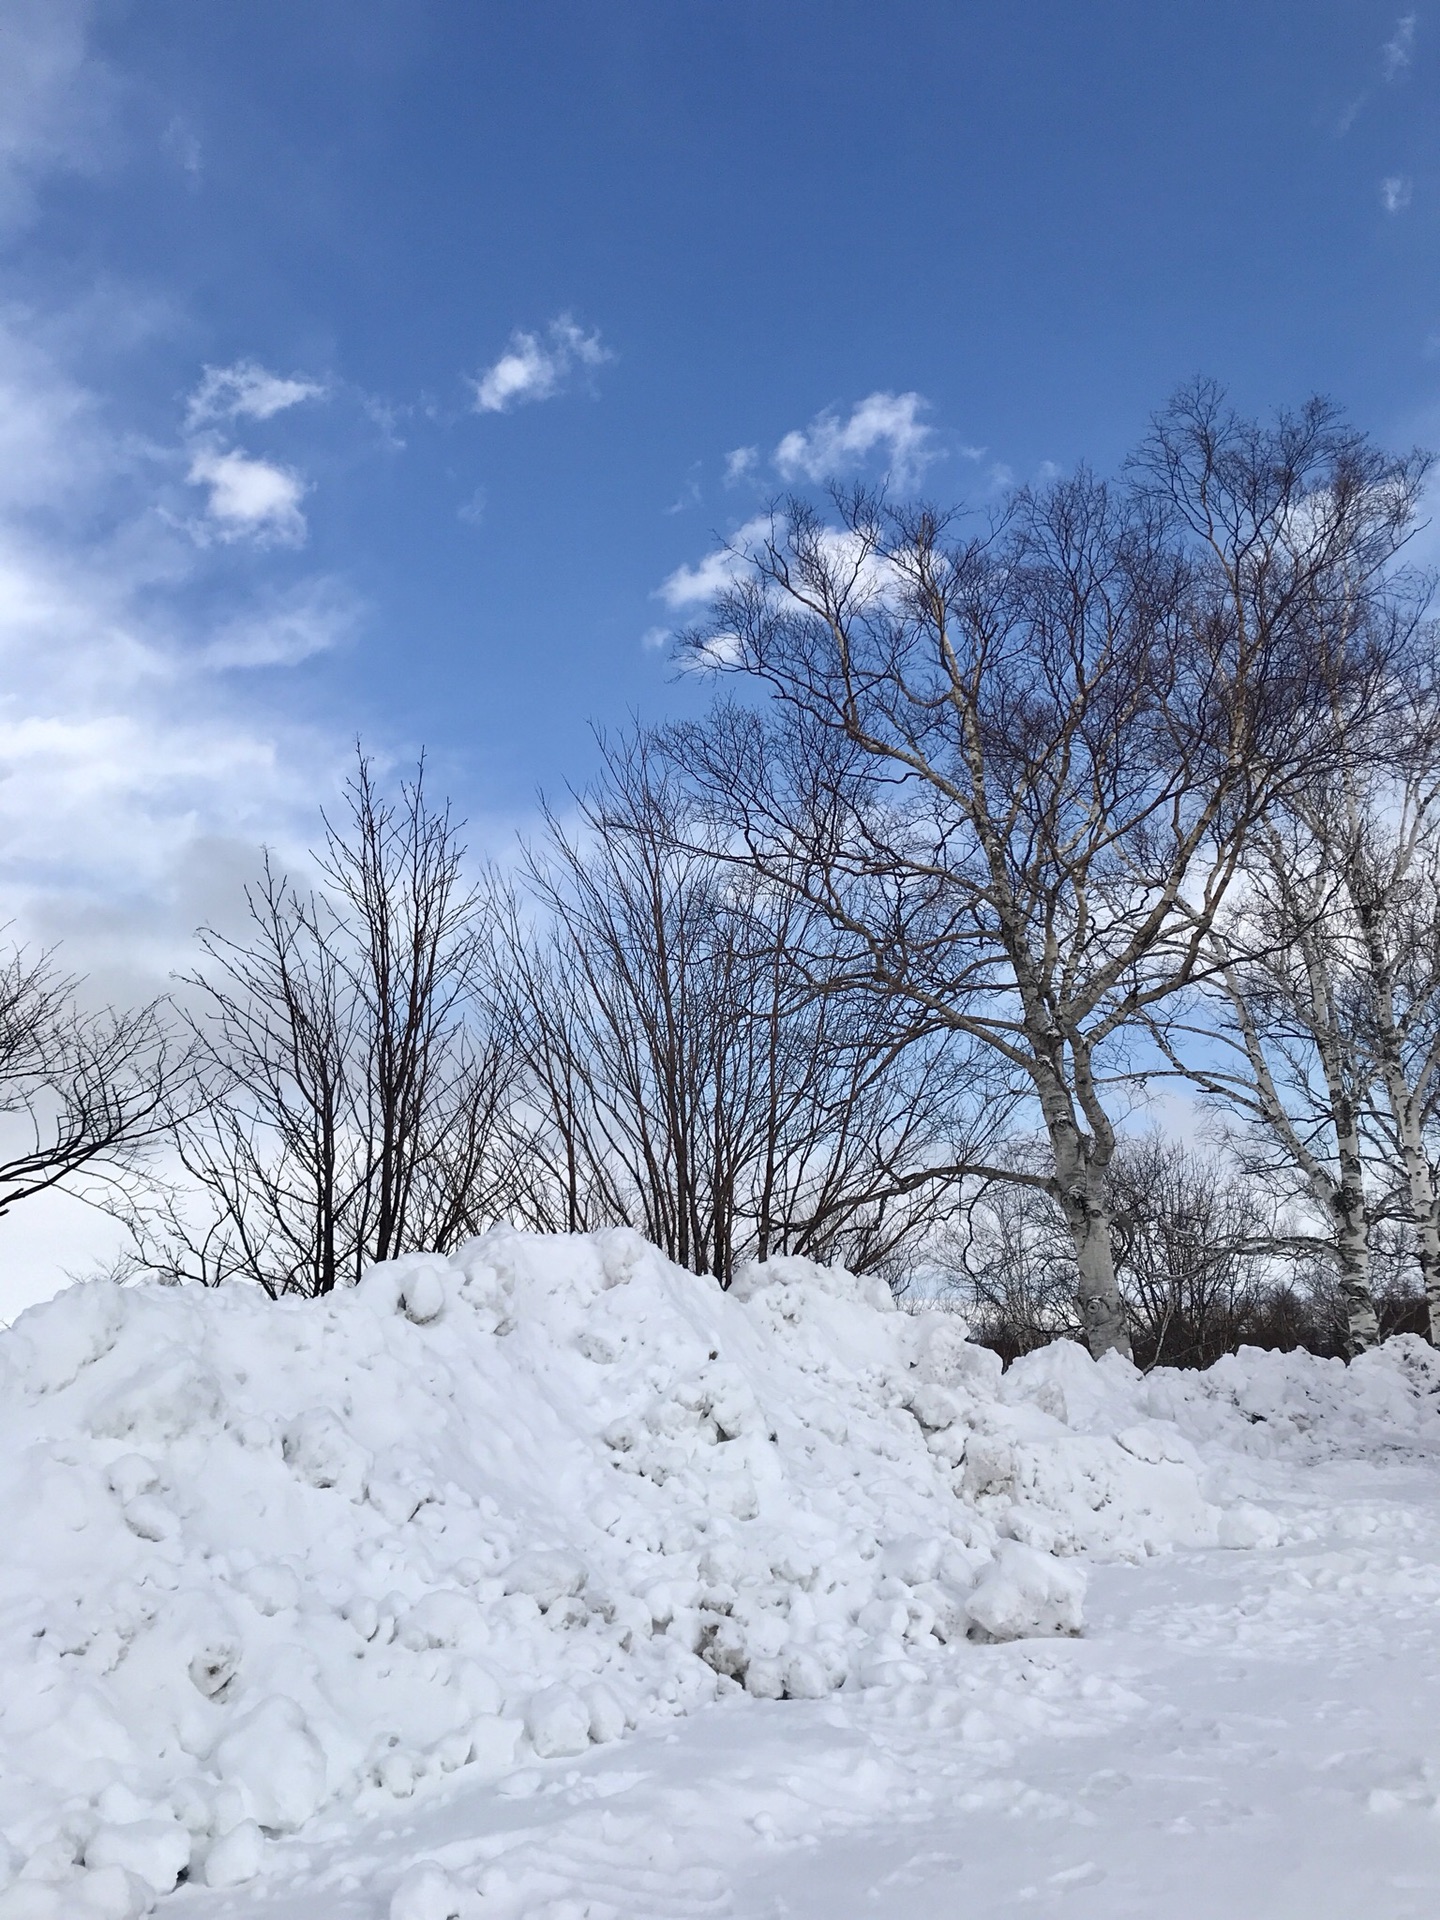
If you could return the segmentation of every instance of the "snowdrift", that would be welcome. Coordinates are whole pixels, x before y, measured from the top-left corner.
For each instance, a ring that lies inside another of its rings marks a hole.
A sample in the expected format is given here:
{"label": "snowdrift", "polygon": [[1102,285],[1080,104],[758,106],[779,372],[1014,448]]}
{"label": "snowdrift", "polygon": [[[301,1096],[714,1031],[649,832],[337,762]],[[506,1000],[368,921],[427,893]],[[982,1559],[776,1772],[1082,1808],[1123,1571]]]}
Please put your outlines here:
{"label": "snowdrift", "polygon": [[271,1838],[302,1829],[331,1804],[383,1805],[459,1768],[488,1779],[617,1739],[643,1718],[688,1712],[726,1694],[802,1698],[924,1680],[979,1640],[1081,1631],[1085,1555],[1135,1559],[1170,1548],[1271,1546],[1306,1522],[1254,1504],[1255,1463],[1288,1453],[1406,1445],[1434,1427],[1440,1365],[1423,1342],[1399,1339],[1355,1367],[1250,1351],[1201,1375],[1151,1374],[1060,1344],[1002,1371],[950,1313],[897,1311],[881,1284],[790,1259],[747,1270],[728,1294],[670,1265],[632,1233],[546,1238],[496,1231],[450,1257],[408,1256],[326,1303],[267,1303],[249,1292],[79,1285],[0,1335],[0,1508],[8,1538],[0,1584],[0,1920],[137,1916],[183,1879],[225,1887],[263,1872]]}

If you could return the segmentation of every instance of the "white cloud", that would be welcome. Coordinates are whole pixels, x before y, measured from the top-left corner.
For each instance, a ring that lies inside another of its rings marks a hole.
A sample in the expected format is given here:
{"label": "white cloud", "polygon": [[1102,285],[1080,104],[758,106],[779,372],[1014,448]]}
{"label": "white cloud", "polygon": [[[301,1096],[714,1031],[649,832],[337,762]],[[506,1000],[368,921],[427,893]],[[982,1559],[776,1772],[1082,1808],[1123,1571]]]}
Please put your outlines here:
{"label": "white cloud", "polygon": [[1383,76],[1387,82],[1395,80],[1412,65],[1417,25],[1417,15],[1412,12],[1399,18],[1391,38],[1381,49],[1381,64]]}
{"label": "white cloud", "polygon": [[823,410],[806,429],[787,432],[774,451],[774,464],[784,480],[804,478],[817,482],[859,469],[877,450],[885,454],[890,475],[898,486],[911,486],[934,456],[932,429],[919,418],[928,404],[918,393],[875,392],[858,403],[844,421],[833,409]]}
{"label": "white cloud", "polygon": [[722,671],[734,668],[742,662],[744,655],[743,645],[738,635],[731,632],[710,634],[687,663],[690,672]]}
{"label": "white cloud", "polygon": [[1392,215],[1399,213],[1410,205],[1413,193],[1413,181],[1406,176],[1390,176],[1381,181],[1381,201],[1386,213]]}
{"label": "white cloud", "polygon": [[214,444],[201,444],[195,449],[188,475],[189,483],[211,489],[206,511],[208,530],[225,542],[249,538],[263,545],[298,546],[304,544],[308,528],[299,504],[307,489],[302,479],[289,468]]}
{"label": "white cloud", "polygon": [[326,397],[328,384],[302,376],[279,377],[252,360],[242,360],[226,367],[205,366],[201,380],[187,402],[187,420],[191,426],[225,418],[247,417],[263,421],[303,401]]}
{"label": "white cloud", "polygon": [[683,565],[672,572],[657,590],[657,596],[674,611],[707,604],[735,580],[746,569],[745,553],[769,534],[771,526],[768,516],[760,516],[749,521],[737,530],[729,546],[716,550],[705,556],[694,566]]}
{"label": "white cloud", "polygon": [[475,393],[474,407],[477,412],[504,412],[520,404],[548,399],[560,392],[575,369],[595,368],[615,357],[602,343],[598,332],[587,334],[566,314],[551,322],[543,335],[522,330],[513,332],[508,350],[471,384]]}
{"label": "white cloud", "polygon": [[731,450],[726,457],[724,480],[727,486],[733,486],[748,478],[752,473],[758,461],[759,451],[756,446],[743,446]]}
{"label": "white cloud", "polygon": [[663,649],[673,637],[672,630],[662,626],[651,626],[641,637],[641,646],[647,651],[658,651]]}

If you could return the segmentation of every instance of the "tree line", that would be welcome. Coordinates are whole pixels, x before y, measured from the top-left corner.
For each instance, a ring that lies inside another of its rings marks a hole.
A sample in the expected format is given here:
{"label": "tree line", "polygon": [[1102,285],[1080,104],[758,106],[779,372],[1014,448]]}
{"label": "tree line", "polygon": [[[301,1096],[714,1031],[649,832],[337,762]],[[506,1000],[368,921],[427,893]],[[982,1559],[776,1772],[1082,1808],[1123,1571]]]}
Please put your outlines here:
{"label": "tree line", "polygon": [[1244,1339],[1354,1353],[1400,1325],[1440,1334],[1440,718],[1428,576],[1407,562],[1430,462],[1380,450],[1323,400],[1255,422],[1198,382],[1172,400],[1115,479],[1086,471],[1012,493],[988,513],[948,513],[861,488],[776,502],[764,537],[730,552],[728,580],[678,650],[716,685],[701,719],[601,742],[601,774],[502,871],[471,869],[457,820],[417,773],[389,788],[362,755],[305,878],[264,862],[239,932],[207,932],[176,1005],[82,1021],[51,959],[12,962],[4,1081],[34,1140],[0,1176],[12,1198],[65,1178],[126,1220],[136,1267],[168,1279],[320,1296],[407,1248],[452,1246],[497,1221],[558,1232],[632,1224],[676,1260],[726,1285],[740,1262],[792,1252],[885,1274],[897,1288],[958,1293],[983,1334],[1010,1352],[1065,1333],[1150,1363],[1201,1364]]}

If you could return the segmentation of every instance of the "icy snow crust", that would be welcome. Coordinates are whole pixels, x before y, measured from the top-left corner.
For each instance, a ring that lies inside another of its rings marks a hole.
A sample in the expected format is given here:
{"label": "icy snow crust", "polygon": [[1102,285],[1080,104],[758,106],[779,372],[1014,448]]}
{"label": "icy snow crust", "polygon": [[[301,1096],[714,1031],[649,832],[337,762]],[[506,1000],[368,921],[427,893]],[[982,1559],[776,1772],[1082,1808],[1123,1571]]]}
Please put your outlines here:
{"label": "icy snow crust", "polygon": [[373,1270],[355,1291],[323,1303],[269,1303],[249,1293],[85,1285],[27,1313],[0,1341],[5,1423],[0,1492],[9,1537],[0,1579],[0,1920],[132,1919],[180,1881],[241,1886],[265,1869],[267,1850],[334,1804],[380,1808],[445,1773],[498,1780],[742,1690],[765,1700],[901,1687],[954,1675],[980,1642],[1080,1632],[1085,1578],[1077,1557],[1135,1560],[1172,1548],[1263,1547],[1314,1536],[1313,1517],[1255,1504],[1264,1462],[1404,1450],[1433,1437],[1440,1362],[1421,1341],[1400,1338],[1353,1366],[1248,1350],[1203,1374],[1151,1373],[1060,1343],[1002,1372],[949,1313],[898,1313],[881,1284],[790,1259],[747,1270],[728,1293],[669,1264],[632,1233],[545,1238],[502,1231],[447,1258],[417,1255]]}

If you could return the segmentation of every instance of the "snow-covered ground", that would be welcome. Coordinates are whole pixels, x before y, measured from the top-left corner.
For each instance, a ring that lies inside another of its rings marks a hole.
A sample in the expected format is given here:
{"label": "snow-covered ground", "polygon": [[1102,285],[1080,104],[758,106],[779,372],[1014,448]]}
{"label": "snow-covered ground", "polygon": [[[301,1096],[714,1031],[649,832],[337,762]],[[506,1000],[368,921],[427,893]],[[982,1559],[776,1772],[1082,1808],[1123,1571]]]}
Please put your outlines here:
{"label": "snow-covered ground", "polygon": [[1137,1373],[1061,1345],[1001,1373],[949,1315],[897,1313],[875,1285],[792,1261],[750,1271],[726,1297],[623,1233],[553,1241],[497,1233],[455,1256],[376,1269],[357,1292],[321,1305],[93,1284],[29,1313],[0,1339],[4,1431],[0,1457],[0,1920],[128,1920],[142,1912],[283,1920],[554,1920],[983,1915],[1030,1911],[1185,1920],[1422,1915],[1440,1910],[1440,1359],[1401,1339],[1355,1366],[1248,1352],[1201,1375]]}

